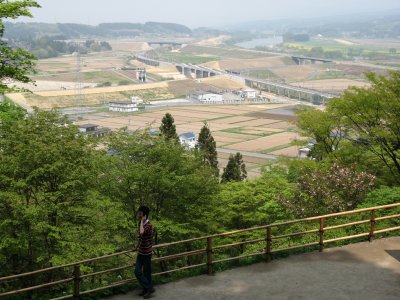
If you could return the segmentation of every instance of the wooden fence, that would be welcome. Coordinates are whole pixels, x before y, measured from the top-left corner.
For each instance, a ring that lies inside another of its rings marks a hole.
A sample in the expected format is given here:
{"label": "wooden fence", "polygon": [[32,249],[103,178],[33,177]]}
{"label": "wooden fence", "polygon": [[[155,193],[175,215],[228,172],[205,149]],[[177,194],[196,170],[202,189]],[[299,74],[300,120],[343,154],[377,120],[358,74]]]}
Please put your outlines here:
{"label": "wooden fence", "polygon": [[[174,246],[195,243],[202,243],[203,247],[199,249],[190,251],[157,257],[152,260],[153,264],[181,258],[187,258],[197,255],[204,255],[205,259],[200,263],[154,273],[153,276],[157,276],[194,268],[205,268],[210,276],[213,272],[213,268],[216,264],[237,259],[256,256],[264,256],[267,262],[271,260],[271,254],[313,246],[319,247],[319,251],[323,251],[325,245],[331,243],[350,239],[366,237],[371,243],[375,235],[400,230],[400,226],[375,230],[376,222],[392,219],[400,220],[400,214],[396,214],[376,217],[377,211],[400,207],[400,203],[343,212],[273,224],[190,239],[170,243],[160,244],[153,247],[154,251]],[[0,297],[14,296],[19,294],[60,285],[73,284],[73,293],[55,298],[52,300],[71,299],[78,299],[82,296],[95,292],[120,286],[133,282],[135,279],[131,278],[114,282],[94,289],[82,290],[81,283],[83,279],[90,278],[105,274],[134,268],[134,263],[82,275],[81,270],[83,265],[91,264],[111,258],[130,254],[135,250],[129,250],[68,264],[0,278],[0,284],[7,282],[41,274],[52,271],[69,269],[69,276],[60,280],[53,281],[1,293]],[[221,250],[260,242],[265,243],[262,251],[220,259],[214,259],[213,254]],[[369,231],[352,235],[329,239],[323,238],[326,232],[337,229],[369,223]],[[317,241],[283,248],[273,248],[273,242],[282,239],[296,237],[310,234],[317,234]],[[248,240],[225,244],[218,243],[213,247],[214,242],[226,237],[256,231],[264,231],[262,238]],[[292,225],[299,223],[311,223],[316,222],[316,229],[308,230],[277,235],[272,235],[272,228],[288,228]],[[325,226],[327,219],[349,215],[360,215],[370,212],[369,218],[355,222]]]}

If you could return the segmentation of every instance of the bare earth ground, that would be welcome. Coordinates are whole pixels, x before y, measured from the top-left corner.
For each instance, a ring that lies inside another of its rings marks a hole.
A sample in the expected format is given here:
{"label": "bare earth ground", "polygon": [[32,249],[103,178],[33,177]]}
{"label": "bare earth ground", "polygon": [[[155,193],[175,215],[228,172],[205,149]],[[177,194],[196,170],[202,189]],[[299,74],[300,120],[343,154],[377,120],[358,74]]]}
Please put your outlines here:
{"label": "bare earth ground", "polygon": [[[260,263],[244,267],[237,268],[219,273],[214,276],[203,275],[155,286],[156,291],[152,299],[173,300],[177,299],[194,300],[213,299],[226,300],[230,299],[251,300],[312,300],[316,299],[333,300],[398,300],[400,293],[400,236],[384,239],[376,240],[371,243],[367,242],[327,249],[322,253],[314,252],[297,255],[293,255],[288,258],[275,260],[269,263]],[[135,295],[140,291],[136,290],[124,295],[118,295],[106,299],[113,300],[143,299]]]}
{"label": "bare earth ground", "polygon": [[[171,99],[179,97],[185,97],[189,94],[195,91],[202,90],[206,91],[211,90],[219,91],[232,90],[236,90],[245,87],[242,83],[236,81],[228,78],[218,77],[203,79],[200,81],[196,80],[189,80],[167,81],[153,83],[139,84],[135,84],[119,86],[95,88],[86,88],[82,89],[81,106],[94,106],[114,101],[128,100],[130,95],[135,95],[147,100],[156,100]],[[35,106],[44,109],[59,108],[76,106],[78,93],[77,90],[54,90],[50,91],[38,91],[32,94],[28,93],[16,93],[6,95],[14,102],[27,108]]]}
{"label": "bare earth ground", "polygon": [[207,67],[212,68],[223,70],[228,69],[245,69],[264,68],[268,68],[286,65],[283,61],[281,56],[274,57],[270,57],[254,59],[239,59],[223,60],[211,62],[202,64]]}
{"label": "bare earth ground", "polygon": [[231,37],[227,35],[221,35],[216,37],[215,37],[199,41],[197,44],[197,45],[204,46],[215,46],[220,44],[224,42],[224,40],[228,39]]}
{"label": "bare earth ground", "polygon": [[146,51],[153,49],[147,44],[148,43],[129,40],[120,39],[118,40],[110,40],[108,41],[114,51],[139,52]]}
{"label": "bare earth ground", "polygon": [[307,79],[315,74],[319,73],[322,70],[326,70],[327,66],[321,64],[317,64],[313,65],[309,64],[311,65],[301,65],[285,66],[277,68],[272,69],[273,72],[277,75],[282,78],[286,78],[287,82],[308,80]]}
{"label": "bare earth ground", "polygon": [[[76,88],[76,82],[72,81],[68,82],[69,81],[63,81],[43,80],[35,80],[35,85],[31,84],[27,84],[17,83],[15,85],[20,88],[24,88],[29,90],[33,92],[45,91],[54,90],[62,90],[63,88],[68,89],[72,89]],[[97,85],[94,83],[84,83],[83,86],[86,87],[94,87]]]}
{"label": "bare earth ground", "polygon": [[[124,54],[119,53],[115,52],[102,52],[88,55],[82,55],[80,59],[81,63],[81,71],[92,71],[115,68],[116,67],[122,67],[124,64]],[[73,55],[67,55],[69,56],[64,56],[53,58],[39,60],[37,64],[37,70],[41,73],[56,73],[75,72],[77,69],[77,57]]]}
{"label": "bare earth ground", "polygon": [[346,79],[327,79],[325,80],[316,80],[301,82],[291,83],[294,85],[301,87],[303,87],[322,91],[341,92],[348,88],[353,86],[360,87],[369,87],[370,85],[371,84],[365,82]]}
{"label": "bare earth ground", "polygon": [[335,39],[335,41],[341,44],[349,46],[356,45],[356,43],[346,40],[342,39]]}

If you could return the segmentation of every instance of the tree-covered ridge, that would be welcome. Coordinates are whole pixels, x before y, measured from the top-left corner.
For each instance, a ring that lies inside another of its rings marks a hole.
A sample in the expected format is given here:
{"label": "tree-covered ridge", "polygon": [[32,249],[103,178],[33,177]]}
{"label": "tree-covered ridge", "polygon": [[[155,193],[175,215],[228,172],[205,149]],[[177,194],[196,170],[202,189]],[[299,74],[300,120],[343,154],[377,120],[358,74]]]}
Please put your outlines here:
{"label": "tree-covered ridge", "polygon": [[58,36],[62,35],[69,39],[78,38],[82,38],[131,37],[139,36],[143,34],[150,34],[154,33],[158,34],[191,35],[192,31],[187,27],[183,25],[172,23],[148,22],[143,24],[139,23],[103,23],[96,26],[70,23],[59,23],[55,24],[43,23],[28,23],[16,22],[18,23],[5,22],[6,31],[5,38],[17,40],[25,40],[29,38],[37,38],[43,36]]}

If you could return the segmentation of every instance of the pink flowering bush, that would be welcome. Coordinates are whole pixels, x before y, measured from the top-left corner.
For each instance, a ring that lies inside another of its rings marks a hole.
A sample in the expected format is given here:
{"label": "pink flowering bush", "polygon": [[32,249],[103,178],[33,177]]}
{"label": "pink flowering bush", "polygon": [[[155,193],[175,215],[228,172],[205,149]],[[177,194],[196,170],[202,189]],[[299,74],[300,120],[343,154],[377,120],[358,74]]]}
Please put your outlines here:
{"label": "pink flowering bush", "polygon": [[364,200],[366,195],[374,186],[375,180],[375,176],[364,172],[358,172],[352,167],[344,167],[335,163],[328,168],[324,168],[320,167],[314,170],[310,169],[304,170],[298,180],[297,185],[297,192],[294,199],[284,201],[283,205],[293,213],[299,217],[305,217],[354,209],[358,205]]}

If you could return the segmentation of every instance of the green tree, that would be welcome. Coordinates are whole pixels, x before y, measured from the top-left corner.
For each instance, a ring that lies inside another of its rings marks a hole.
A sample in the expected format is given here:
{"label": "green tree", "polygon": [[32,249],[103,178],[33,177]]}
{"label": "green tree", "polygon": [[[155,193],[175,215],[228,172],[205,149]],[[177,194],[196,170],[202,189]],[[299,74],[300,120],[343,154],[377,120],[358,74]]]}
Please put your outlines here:
{"label": "green tree", "polygon": [[26,114],[26,110],[16,105],[7,99],[3,100],[5,101],[0,102],[0,127],[5,126],[13,122],[20,120],[24,118]]}
{"label": "green tree", "polygon": [[228,182],[220,186],[221,190],[214,198],[214,211],[215,217],[219,222],[219,231],[240,229],[264,225],[279,221],[287,220],[291,216],[282,205],[285,201],[294,197],[294,185],[289,183],[284,176],[275,172],[269,172],[258,178],[247,181],[239,182]]}
{"label": "green tree", "polygon": [[198,149],[204,165],[209,167],[214,170],[215,176],[219,177],[218,161],[216,147],[216,143],[212,135],[209,126],[205,122],[199,134],[197,148]]}
{"label": "green tree", "polygon": [[193,153],[187,151],[173,140],[169,140],[162,137],[151,137],[145,132],[137,132],[132,134],[125,131],[121,131],[108,138],[107,147],[112,155],[105,157],[105,161],[101,163],[103,176],[99,179],[98,187],[100,185],[102,194],[106,195],[115,201],[123,204],[126,211],[133,217],[141,204],[149,205],[152,211],[152,218],[157,224],[160,239],[182,238],[201,232],[207,232],[208,225],[204,218],[209,207],[210,197],[216,192],[218,184],[210,168],[203,166],[200,158]]}
{"label": "green tree", "polygon": [[11,80],[25,83],[34,82],[27,76],[34,71],[34,64],[32,60],[36,57],[24,50],[11,48],[2,38],[4,34],[4,25],[3,20],[8,18],[15,19],[21,16],[25,16],[32,17],[31,13],[29,12],[29,8],[36,7],[40,7],[36,1],[11,1],[0,0],[0,51],[1,55],[0,68],[0,95],[10,91],[17,90],[17,88],[7,86],[6,82]]}
{"label": "green tree", "polygon": [[346,91],[343,96],[328,103],[328,112],[329,116],[341,116],[345,127],[349,132],[348,138],[361,146],[364,151],[368,150],[381,160],[385,166],[392,174],[399,184],[400,182],[400,94],[400,71],[393,71],[387,76],[380,76],[370,73],[366,75],[372,85],[370,88],[352,88]]}
{"label": "green tree", "polygon": [[343,123],[341,116],[338,116],[330,112],[323,111],[318,109],[302,108],[296,112],[298,117],[296,124],[299,129],[302,136],[309,137],[314,140],[314,145],[310,155],[312,157],[319,161],[333,153],[334,150],[338,148],[341,141],[342,141],[346,131],[342,123]]}
{"label": "green tree", "polygon": [[242,157],[241,153],[238,152],[234,155],[230,155],[227,165],[223,172],[221,179],[221,183],[223,183],[231,181],[244,181],[247,177],[246,165],[245,164]]}
{"label": "green tree", "polygon": [[167,139],[169,139],[177,141],[179,139],[176,131],[176,127],[174,123],[174,119],[172,115],[170,113],[166,113],[162,120],[162,122],[160,128],[159,128],[162,135]]}
{"label": "green tree", "polygon": [[[117,249],[122,244],[118,230],[124,227],[127,219],[118,203],[113,203],[107,198],[97,193],[95,189],[98,175],[94,167],[95,151],[74,125],[64,125],[66,120],[54,112],[43,112],[37,111],[28,117],[1,128],[0,175],[0,255],[1,274],[17,273],[64,263],[90,256],[104,254]],[[107,234],[112,229],[113,235]]]}

